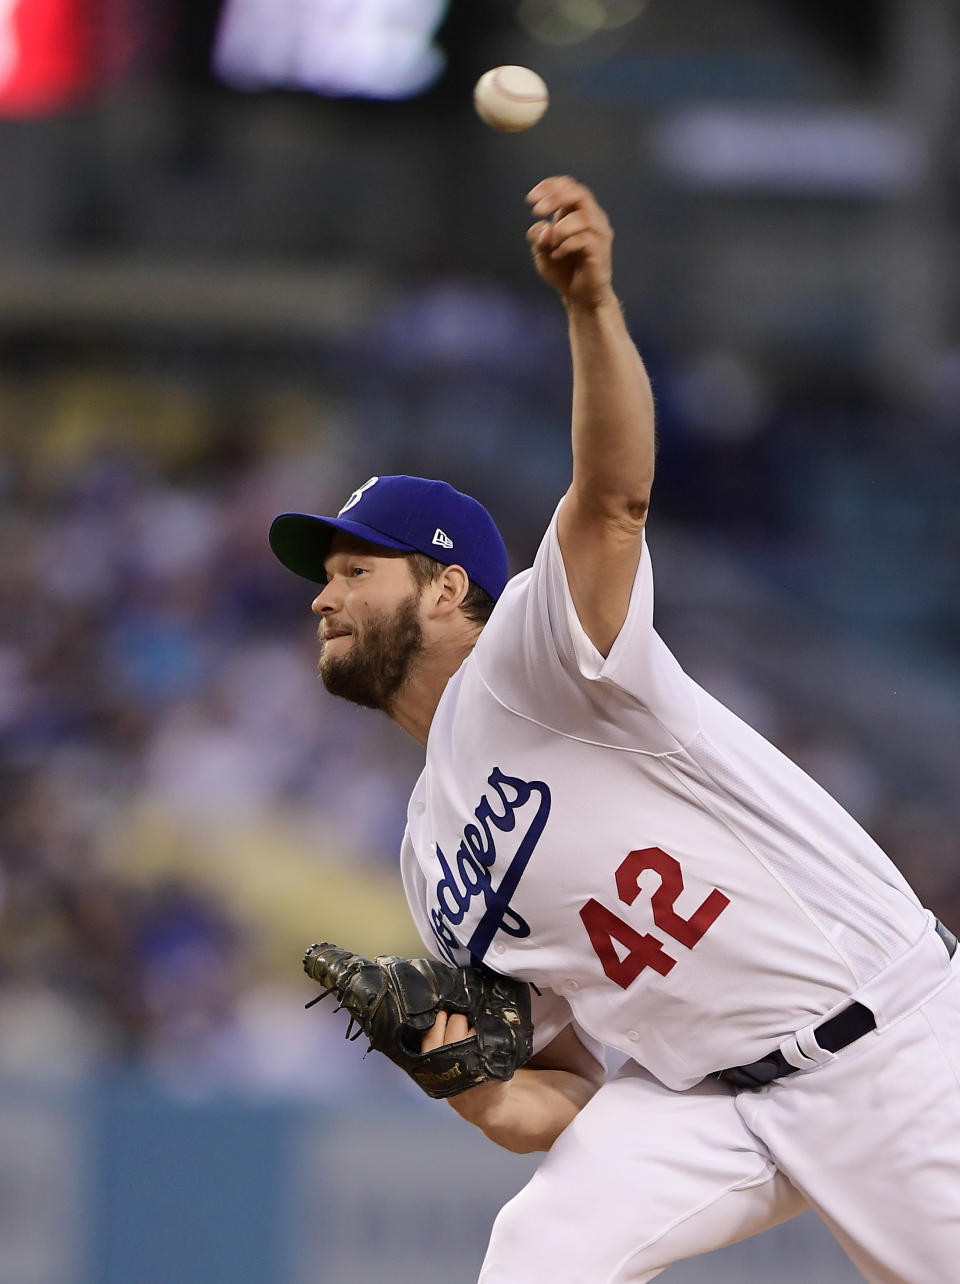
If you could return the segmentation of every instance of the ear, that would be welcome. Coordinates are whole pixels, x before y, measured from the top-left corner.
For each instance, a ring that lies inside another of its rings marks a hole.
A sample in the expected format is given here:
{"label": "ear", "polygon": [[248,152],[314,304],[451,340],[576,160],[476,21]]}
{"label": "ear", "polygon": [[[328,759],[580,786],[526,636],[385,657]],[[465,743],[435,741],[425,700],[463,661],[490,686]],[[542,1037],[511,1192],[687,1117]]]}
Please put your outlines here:
{"label": "ear", "polygon": [[431,614],[437,617],[447,617],[453,615],[458,609],[469,591],[469,578],[462,566],[455,565],[445,566],[427,588],[425,596],[428,600]]}

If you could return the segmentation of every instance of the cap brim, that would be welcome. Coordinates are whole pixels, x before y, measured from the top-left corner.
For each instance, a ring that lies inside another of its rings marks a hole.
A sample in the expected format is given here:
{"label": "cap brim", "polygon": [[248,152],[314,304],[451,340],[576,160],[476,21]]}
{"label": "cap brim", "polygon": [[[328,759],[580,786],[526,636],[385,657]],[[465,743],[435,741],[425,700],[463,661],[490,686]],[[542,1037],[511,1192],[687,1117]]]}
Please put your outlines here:
{"label": "cap brim", "polygon": [[269,543],[274,554],[283,565],[301,577],[319,584],[327,583],[324,565],[335,532],[340,531],[382,547],[409,552],[416,551],[411,545],[395,540],[366,525],[341,518],[329,518],[297,513],[284,513],[274,519],[269,532]]}

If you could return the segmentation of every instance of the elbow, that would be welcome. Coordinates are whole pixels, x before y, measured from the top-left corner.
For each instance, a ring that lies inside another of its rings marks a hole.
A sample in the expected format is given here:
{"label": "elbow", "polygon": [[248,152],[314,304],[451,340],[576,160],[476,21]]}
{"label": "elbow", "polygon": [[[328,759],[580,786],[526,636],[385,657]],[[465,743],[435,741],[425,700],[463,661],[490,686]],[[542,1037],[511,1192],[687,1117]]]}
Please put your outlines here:
{"label": "elbow", "polygon": [[518,1155],[523,1155],[549,1151],[557,1137],[563,1132],[578,1112],[573,1110],[559,1118],[554,1118],[548,1121],[541,1120],[539,1126],[527,1128],[515,1125],[509,1128],[485,1127],[480,1129],[487,1138],[501,1148]]}
{"label": "elbow", "polygon": [[470,1123],[489,1140],[500,1148],[515,1154],[528,1154],[549,1149],[560,1128],[554,1134],[547,1137],[543,1118],[535,1124],[532,1118],[526,1118],[516,1113],[502,1115],[495,1111],[476,1112],[464,1110],[456,1098],[449,1098],[448,1103],[460,1117]]}
{"label": "elbow", "polygon": [[495,1130],[485,1131],[484,1135],[501,1148],[518,1155],[532,1154],[549,1150],[555,1137],[545,1139],[541,1137],[524,1137],[513,1134],[499,1135]]}
{"label": "elbow", "polygon": [[575,479],[571,488],[578,508],[585,518],[615,533],[622,533],[631,538],[636,536],[644,527],[649,512],[651,489],[649,484],[641,483],[626,489],[621,485],[615,487],[601,486],[596,479]]}
{"label": "elbow", "polygon": [[650,502],[649,489],[643,496],[627,499],[624,506],[624,511],[629,525],[636,527],[641,527],[645,524],[649,510]]}
{"label": "elbow", "polygon": [[638,539],[644,528],[649,511],[649,496],[640,496],[611,498],[594,506],[592,515],[596,530],[601,531],[608,537],[618,542],[632,544]]}

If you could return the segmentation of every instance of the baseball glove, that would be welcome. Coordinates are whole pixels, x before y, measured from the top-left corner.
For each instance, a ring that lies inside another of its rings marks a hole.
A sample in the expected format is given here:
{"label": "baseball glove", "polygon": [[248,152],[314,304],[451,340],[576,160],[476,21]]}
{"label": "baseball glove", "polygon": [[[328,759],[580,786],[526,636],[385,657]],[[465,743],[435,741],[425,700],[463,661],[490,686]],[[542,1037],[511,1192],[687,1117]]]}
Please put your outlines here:
{"label": "baseball glove", "polygon": [[[308,1006],[333,993],[350,1015],[347,1038],[356,1022],[355,1039],[365,1032],[371,1048],[382,1053],[409,1074],[425,1093],[435,1098],[450,1097],[491,1079],[508,1080],[533,1052],[529,985],[482,968],[456,967],[428,958],[409,959],[393,956],[379,956],[373,961],[328,943],[311,944],[303,959],[305,973],[325,988]],[[433,1026],[439,1010],[466,1015],[471,1031],[467,1038],[421,1054],[422,1034]]]}

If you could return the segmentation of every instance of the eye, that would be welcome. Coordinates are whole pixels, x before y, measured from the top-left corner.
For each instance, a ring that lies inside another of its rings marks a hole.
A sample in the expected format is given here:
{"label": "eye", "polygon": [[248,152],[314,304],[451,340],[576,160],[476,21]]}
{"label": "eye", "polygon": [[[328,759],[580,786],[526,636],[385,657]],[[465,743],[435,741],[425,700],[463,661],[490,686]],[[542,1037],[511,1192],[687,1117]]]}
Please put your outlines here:
{"label": "eye", "polygon": [[354,566],[350,568],[349,575],[352,577],[357,577],[365,573],[366,568],[358,566]]}

